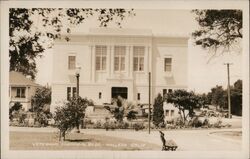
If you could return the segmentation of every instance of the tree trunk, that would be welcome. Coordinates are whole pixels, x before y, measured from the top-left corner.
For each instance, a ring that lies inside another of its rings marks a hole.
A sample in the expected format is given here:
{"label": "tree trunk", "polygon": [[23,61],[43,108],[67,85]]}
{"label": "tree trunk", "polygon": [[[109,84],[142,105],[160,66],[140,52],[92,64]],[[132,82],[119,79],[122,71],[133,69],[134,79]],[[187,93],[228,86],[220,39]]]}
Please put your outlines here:
{"label": "tree trunk", "polygon": [[61,141],[62,133],[60,129],[59,136],[59,143]]}
{"label": "tree trunk", "polygon": [[184,118],[183,122],[185,123],[186,120],[185,111],[186,110],[182,110],[183,114],[183,120]]}
{"label": "tree trunk", "polygon": [[63,141],[65,141],[65,130],[62,135],[63,135]]}

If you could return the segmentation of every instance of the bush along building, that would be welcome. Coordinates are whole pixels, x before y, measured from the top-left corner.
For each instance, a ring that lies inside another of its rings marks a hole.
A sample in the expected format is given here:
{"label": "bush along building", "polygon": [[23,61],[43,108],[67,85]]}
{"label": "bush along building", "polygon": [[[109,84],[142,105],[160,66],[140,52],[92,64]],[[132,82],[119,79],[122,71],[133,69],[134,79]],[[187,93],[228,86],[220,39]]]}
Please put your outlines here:
{"label": "bush along building", "polygon": [[[76,72],[80,66],[79,76],[79,95],[93,100],[94,104],[100,106],[104,103],[111,103],[112,99],[120,96],[130,101],[142,104],[149,102],[149,72],[151,72],[151,104],[159,92],[163,95],[176,89],[187,89],[187,66],[188,36],[172,36],[161,34],[153,34],[151,30],[135,29],[121,29],[99,28],[97,29],[90,29],[87,34],[73,34],[69,35],[70,41],[56,40],[53,53],[53,67],[52,98],[51,111],[53,112],[56,106],[70,98],[76,95],[77,90],[76,87]],[[176,108],[171,108],[165,111],[169,116],[179,113],[173,112]],[[168,109],[169,105],[164,107]]]}

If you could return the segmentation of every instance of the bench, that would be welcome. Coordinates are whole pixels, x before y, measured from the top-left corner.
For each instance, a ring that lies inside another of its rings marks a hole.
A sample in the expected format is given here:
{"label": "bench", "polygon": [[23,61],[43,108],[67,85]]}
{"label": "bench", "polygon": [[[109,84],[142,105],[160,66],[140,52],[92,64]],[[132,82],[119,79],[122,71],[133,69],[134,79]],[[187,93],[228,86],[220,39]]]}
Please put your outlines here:
{"label": "bench", "polygon": [[161,131],[159,131],[160,133],[161,140],[163,145],[162,146],[162,151],[176,151],[176,150],[178,147],[176,143],[172,140],[167,140],[166,142],[164,135],[165,134]]}

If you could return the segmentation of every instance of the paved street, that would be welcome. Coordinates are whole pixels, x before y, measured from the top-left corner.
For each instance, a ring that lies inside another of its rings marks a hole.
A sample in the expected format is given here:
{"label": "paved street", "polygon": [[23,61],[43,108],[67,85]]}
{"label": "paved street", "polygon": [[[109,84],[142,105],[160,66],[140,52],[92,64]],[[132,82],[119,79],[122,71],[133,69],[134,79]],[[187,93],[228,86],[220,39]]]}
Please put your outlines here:
{"label": "paved street", "polygon": [[[226,138],[219,136],[214,135],[209,133],[221,131],[241,131],[240,127],[233,129],[206,129],[201,130],[197,129],[195,130],[167,130],[163,131],[167,140],[172,139],[179,145],[178,150],[181,151],[191,150],[197,151],[195,150],[202,151],[220,151],[227,150],[237,151],[241,149],[241,140]],[[103,137],[117,137],[125,139],[139,140],[155,144],[161,145],[160,135],[159,132],[154,130],[149,134],[147,130],[142,131],[126,130],[122,130],[106,131],[102,129],[81,129],[81,133],[88,135],[99,135]],[[9,131],[35,132],[55,132],[58,130],[54,128],[26,128],[11,127]]]}

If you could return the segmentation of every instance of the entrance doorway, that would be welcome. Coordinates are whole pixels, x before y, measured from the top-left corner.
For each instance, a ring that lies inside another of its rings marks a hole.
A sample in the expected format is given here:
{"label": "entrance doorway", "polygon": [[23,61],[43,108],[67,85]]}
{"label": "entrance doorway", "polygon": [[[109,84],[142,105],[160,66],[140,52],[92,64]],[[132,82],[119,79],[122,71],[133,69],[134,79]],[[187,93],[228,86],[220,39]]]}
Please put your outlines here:
{"label": "entrance doorway", "polygon": [[112,98],[117,98],[118,96],[122,96],[120,97],[127,99],[128,92],[128,88],[126,87],[114,87],[110,88],[113,90],[111,90],[112,96],[111,94]]}

